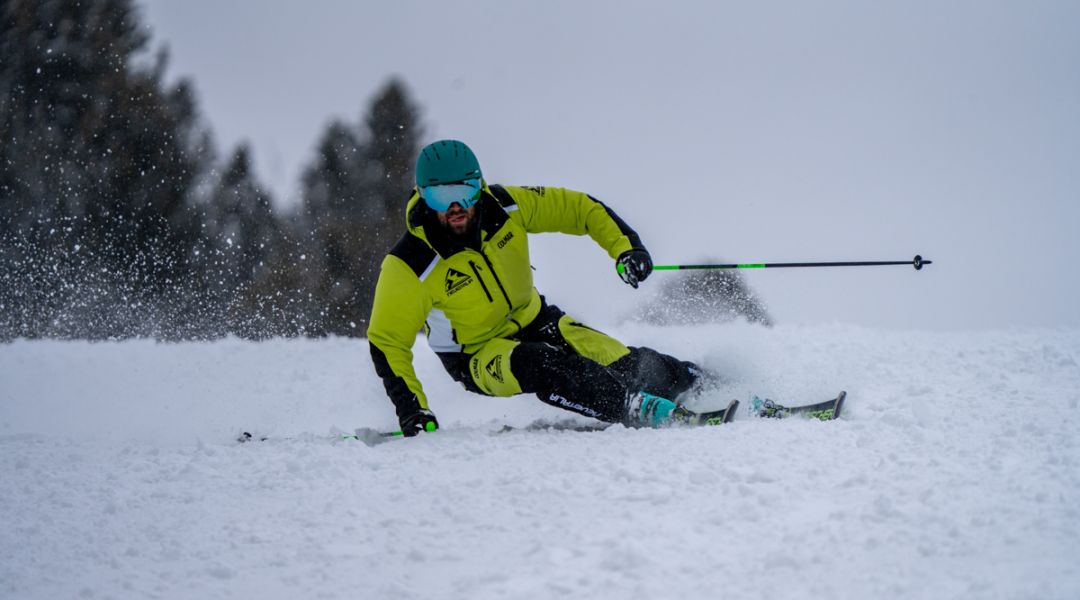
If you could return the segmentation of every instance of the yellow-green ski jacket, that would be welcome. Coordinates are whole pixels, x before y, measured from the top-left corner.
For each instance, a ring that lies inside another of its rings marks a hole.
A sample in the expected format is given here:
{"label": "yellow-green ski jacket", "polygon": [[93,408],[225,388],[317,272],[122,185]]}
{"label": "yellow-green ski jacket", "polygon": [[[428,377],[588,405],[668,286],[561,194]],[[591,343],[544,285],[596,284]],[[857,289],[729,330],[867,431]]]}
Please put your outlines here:
{"label": "yellow-green ski jacket", "polygon": [[464,242],[453,239],[414,190],[406,209],[408,230],[382,261],[368,333],[375,368],[400,416],[429,405],[414,370],[412,348],[418,331],[423,328],[432,349],[438,353],[472,353],[491,339],[512,336],[535,319],[541,307],[540,295],[534,286],[527,237],[527,233],[556,232],[577,235],[588,234],[614,259],[627,250],[643,247],[636,233],[601,202],[581,192],[558,188],[485,185],[478,206],[474,239]]}

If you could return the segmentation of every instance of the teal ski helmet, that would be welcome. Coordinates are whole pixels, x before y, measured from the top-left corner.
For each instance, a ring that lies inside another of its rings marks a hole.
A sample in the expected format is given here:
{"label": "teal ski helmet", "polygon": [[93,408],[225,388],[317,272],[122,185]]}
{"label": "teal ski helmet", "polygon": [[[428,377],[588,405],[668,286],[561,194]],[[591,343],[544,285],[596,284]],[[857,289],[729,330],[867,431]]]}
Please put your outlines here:
{"label": "teal ski helmet", "polygon": [[448,210],[452,204],[457,203],[467,209],[479,200],[482,183],[482,173],[476,156],[465,143],[455,140],[440,140],[426,146],[421,150],[417,159],[415,173],[417,186],[423,199],[434,210],[442,212]]}

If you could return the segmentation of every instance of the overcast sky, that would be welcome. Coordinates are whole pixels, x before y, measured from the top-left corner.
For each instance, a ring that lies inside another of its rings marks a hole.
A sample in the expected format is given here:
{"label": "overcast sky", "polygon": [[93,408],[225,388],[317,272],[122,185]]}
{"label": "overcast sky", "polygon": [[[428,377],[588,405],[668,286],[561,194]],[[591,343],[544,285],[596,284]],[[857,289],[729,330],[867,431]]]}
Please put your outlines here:
{"label": "overcast sky", "polygon": [[[393,75],[401,77],[423,109],[427,141],[452,136],[471,144],[490,183],[574,187],[600,197],[638,230],[658,263],[692,262],[706,257],[728,261],[905,260],[918,253],[936,262],[919,273],[905,267],[757,271],[746,274],[780,323],[836,321],[877,326],[932,329],[1080,325],[1080,2],[626,2],[544,1],[426,2],[143,0],[144,17],[156,44],[171,47],[171,76],[190,76],[223,152],[245,138],[253,144],[259,178],[281,199],[296,198],[299,172],[312,158],[316,140],[332,117],[356,122],[377,89]],[[609,259],[587,241],[547,234],[533,242],[538,286],[563,308],[599,323],[614,321],[668,274],[659,272],[637,293],[619,282]]]}

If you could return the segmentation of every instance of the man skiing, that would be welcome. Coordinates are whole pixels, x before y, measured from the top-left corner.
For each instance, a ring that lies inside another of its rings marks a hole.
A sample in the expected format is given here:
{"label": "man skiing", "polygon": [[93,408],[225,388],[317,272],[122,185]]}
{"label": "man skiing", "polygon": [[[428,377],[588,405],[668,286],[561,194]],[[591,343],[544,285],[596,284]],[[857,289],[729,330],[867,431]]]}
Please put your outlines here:
{"label": "man skiing", "polygon": [[620,278],[635,288],[652,273],[652,259],[636,233],[609,208],[585,193],[557,188],[487,185],[474,152],[458,140],[441,140],[424,147],[416,160],[416,184],[406,208],[407,231],[383,260],[368,331],[374,366],[394,404],[404,436],[439,428],[412,364],[412,347],[421,328],[451,377],[473,392],[493,396],[534,393],[546,403],[607,422],[620,422],[630,426],[658,426],[673,422],[697,423],[716,415],[697,415],[673,401],[703,376],[695,365],[644,347],[630,347],[581,323],[546,301],[534,287],[526,234],[545,232],[588,235],[615,260]]}

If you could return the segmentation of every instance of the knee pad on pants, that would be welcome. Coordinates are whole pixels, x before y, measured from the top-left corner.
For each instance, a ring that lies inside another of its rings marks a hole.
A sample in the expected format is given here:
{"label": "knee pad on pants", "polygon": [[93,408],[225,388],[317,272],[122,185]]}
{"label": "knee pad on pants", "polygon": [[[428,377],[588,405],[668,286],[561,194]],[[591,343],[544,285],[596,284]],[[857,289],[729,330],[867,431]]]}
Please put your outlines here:
{"label": "knee pad on pants", "polygon": [[511,353],[519,344],[518,342],[500,338],[489,341],[469,359],[469,371],[473,381],[483,393],[493,396],[505,397],[522,393],[521,386],[511,370],[510,359]]}

